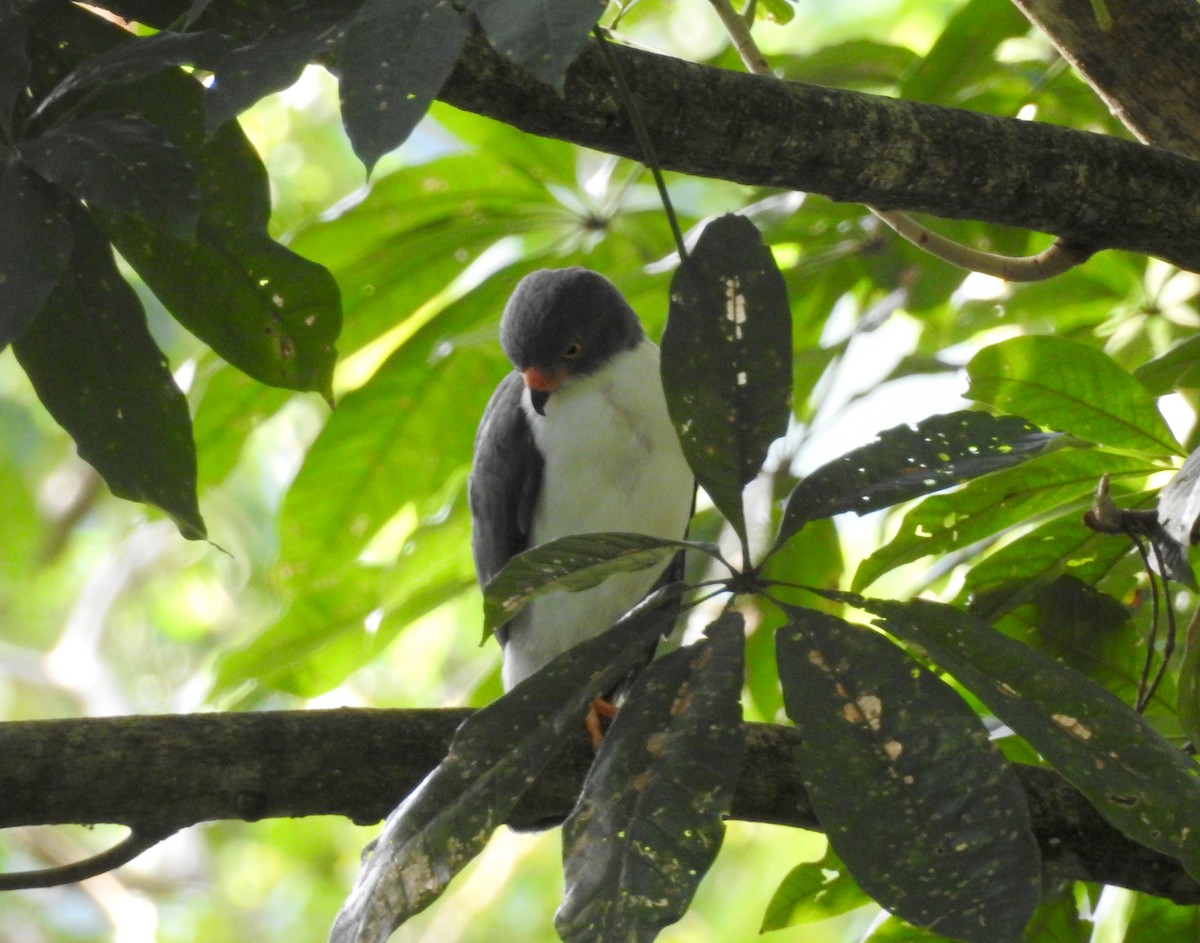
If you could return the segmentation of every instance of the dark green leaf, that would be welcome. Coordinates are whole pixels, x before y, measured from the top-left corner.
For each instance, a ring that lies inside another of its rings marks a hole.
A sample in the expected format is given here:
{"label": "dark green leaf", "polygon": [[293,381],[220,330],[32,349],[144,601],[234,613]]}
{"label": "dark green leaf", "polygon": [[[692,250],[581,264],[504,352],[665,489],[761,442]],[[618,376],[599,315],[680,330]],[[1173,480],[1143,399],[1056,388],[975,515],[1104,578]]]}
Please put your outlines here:
{"label": "dark green leaf", "polygon": [[20,155],[37,172],[91,206],[134,216],[182,240],[192,239],[200,210],[195,171],[182,148],[178,147],[162,129],[135,115],[91,114],[54,127],[42,135],[19,146]]}
{"label": "dark green leaf", "polygon": [[685,913],[700,882],[720,848],[745,746],[739,701],[743,655],[742,616],[728,612],[709,627],[704,640],[653,661],[639,677],[604,740],[575,809],[562,828],[566,894],[554,921],[563,941],[585,943],[649,941]]}
{"label": "dark green leaf", "polygon": [[482,850],[494,829],[503,822],[536,776],[560,750],[572,727],[581,727],[590,702],[608,691],[643,661],[646,645],[659,636],[675,610],[644,608],[623,618],[608,631],[571,649],[525,680],[504,697],[473,715],[458,730],[447,757],[391,815],[330,931],[330,943],[384,943],[395,928],[436,899],[455,874]]}
{"label": "dark green leaf", "polygon": [[11,139],[14,111],[16,104],[24,94],[31,68],[31,64],[26,46],[28,31],[27,24],[16,8],[15,0],[0,0],[0,139]]}
{"label": "dark green leaf", "polygon": [[1197,810],[1200,806],[1200,766],[1169,744],[1142,716],[1084,677],[1039,652],[1010,639],[974,618],[951,607],[918,599],[904,604],[839,594],[845,600],[878,616],[881,626],[904,641],[918,645],[1041,754],[1088,799],[1110,823],[1138,842],[1180,859],[1189,872],[1200,872],[1200,831],[1197,827]]}
{"label": "dark green leaf", "polygon": [[1004,411],[1019,414],[1043,426],[1111,447],[1136,450],[1156,455],[1176,455],[1184,452],[1166,425],[1152,397],[1138,381],[1102,351],[1076,341],[1049,335],[1032,335],[1013,338],[983,349],[966,366],[971,383],[966,396]]}
{"label": "dark green leaf", "polygon": [[680,549],[694,548],[718,557],[716,546],[687,541],[657,538],[635,533],[594,533],[561,537],[515,555],[486,586],[484,596],[484,636],[512,618],[532,600],[549,592],[584,590],[598,585],[617,573],[637,572],[663,563]]}
{"label": "dark green leaf", "polygon": [[1134,370],[1133,374],[1147,389],[1152,395],[1160,396],[1178,389],[1200,389],[1200,333],[1179,343],[1160,356],[1141,365]]}
{"label": "dark green leaf", "polygon": [[467,7],[476,14],[491,45],[504,56],[531,72],[537,78],[561,91],[567,68],[579,54],[591,30],[604,11],[604,0],[468,0]]}
{"label": "dark green leaf", "polygon": [[355,151],[370,172],[379,158],[404,142],[428,109],[458,57],[469,28],[468,20],[447,0],[366,0],[348,27],[341,48],[340,92],[343,121]]}
{"label": "dark green leaf", "polygon": [[975,943],[1007,943],[1017,937],[1037,904],[1041,862],[1020,783],[990,741],[986,729],[958,695],[876,633],[813,610],[787,607],[790,623],[776,633],[778,663],[788,713],[801,734],[801,763],[810,799],[832,845],[862,888],[883,906],[912,923]]}
{"label": "dark green leaf", "polygon": [[1200,645],[1194,637],[1185,640],[1185,648],[1179,671],[1177,702],[1177,709],[1180,725],[1193,746],[1200,746]]}
{"label": "dark green leaf", "polygon": [[980,412],[962,411],[928,418],[914,426],[899,426],[881,433],[875,442],[854,450],[814,471],[795,488],[788,500],[777,544],[786,540],[809,521],[849,511],[862,514],[952,486],[966,480],[1023,462],[1044,449],[1057,435],[1044,433],[1018,416],[995,417]]}
{"label": "dark green leaf", "polygon": [[770,443],[785,433],[791,409],[790,317],[786,289],[775,262],[754,225],[744,217],[729,214],[710,222],[672,280],[668,323],[662,339],[662,376],[669,410],[685,454],[699,482],[738,533],[745,533],[742,489],[760,471]]}
{"label": "dark green leaf", "polygon": [[69,93],[103,83],[127,83],[159,73],[169,68],[184,64],[196,64],[208,69],[217,61],[219,54],[230,44],[227,38],[211,31],[180,33],[164,31],[154,35],[131,38],[98,55],[89,58],[73,70],[47,95],[38,104],[35,115],[39,114]]}
{"label": "dark green leaf", "polygon": [[24,333],[37,316],[63,277],[71,256],[72,236],[71,227],[64,214],[64,196],[24,166],[14,153],[0,165],[0,350]]}
{"label": "dark green leaf", "polygon": [[857,884],[833,849],[829,848],[822,860],[798,865],[784,879],[774,893],[765,913],[760,933],[816,922],[839,915],[871,903],[871,899]]}
{"label": "dark green leaf", "polygon": [[891,569],[931,554],[945,554],[1015,525],[1028,523],[1040,514],[1090,496],[1102,474],[1143,478],[1158,469],[1142,459],[1095,451],[1058,450],[1036,457],[1024,465],[975,480],[953,493],[929,497],[906,514],[894,539],[863,561],[855,575],[851,589],[857,592]]}
{"label": "dark green leaf", "polygon": [[349,19],[360,5],[354,0],[333,0],[328,3],[303,2],[284,16],[274,18],[266,29],[251,41],[228,52],[212,65],[215,81],[205,103],[207,127],[212,130],[226,123],[261,98],[292,85],[307,64],[337,51]]}
{"label": "dark green leaf", "polygon": [[115,495],[156,505],[171,515],[186,538],[195,539],[206,535],[196,500],[196,460],[186,400],[174,383],[167,363],[148,332],[139,300],[117,271],[107,242],[80,211],[73,221],[74,250],[69,270],[31,329],[13,343],[14,352],[48,411],[76,442],[80,456],[97,469]]}
{"label": "dark green leaf", "polygon": [[1029,22],[1009,0],[969,0],[949,21],[932,48],[915,66],[902,82],[899,93],[903,99],[936,102],[950,104],[961,98],[965,90],[995,65],[992,53],[1003,40],[1027,33],[1030,28]]}

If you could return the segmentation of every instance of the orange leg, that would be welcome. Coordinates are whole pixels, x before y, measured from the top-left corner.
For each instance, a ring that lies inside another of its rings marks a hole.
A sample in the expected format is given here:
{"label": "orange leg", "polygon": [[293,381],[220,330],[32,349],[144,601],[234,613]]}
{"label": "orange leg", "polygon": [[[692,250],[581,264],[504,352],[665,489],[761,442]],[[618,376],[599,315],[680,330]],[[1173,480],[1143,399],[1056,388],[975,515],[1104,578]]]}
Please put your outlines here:
{"label": "orange leg", "polygon": [[585,726],[589,734],[594,750],[598,750],[604,736],[604,722],[602,718],[611,721],[618,712],[618,708],[611,703],[601,698],[596,698],[592,701],[585,719]]}

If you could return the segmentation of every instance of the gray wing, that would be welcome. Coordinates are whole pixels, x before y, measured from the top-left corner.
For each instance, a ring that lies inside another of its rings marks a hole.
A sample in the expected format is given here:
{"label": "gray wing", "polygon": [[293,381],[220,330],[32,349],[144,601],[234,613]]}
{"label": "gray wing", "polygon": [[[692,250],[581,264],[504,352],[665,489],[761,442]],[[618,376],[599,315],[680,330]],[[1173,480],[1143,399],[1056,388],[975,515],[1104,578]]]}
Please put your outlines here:
{"label": "gray wing", "polygon": [[[468,481],[468,496],[472,519],[472,548],[477,576],[482,587],[501,569],[510,558],[528,547],[534,511],[540,490],[544,462],[535,444],[529,420],[520,403],[525,389],[520,373],[512,372],[498,385],[486,407],[476,435],[472,471]],[[505,633],[499,632],[500,641],[505,641]]]}

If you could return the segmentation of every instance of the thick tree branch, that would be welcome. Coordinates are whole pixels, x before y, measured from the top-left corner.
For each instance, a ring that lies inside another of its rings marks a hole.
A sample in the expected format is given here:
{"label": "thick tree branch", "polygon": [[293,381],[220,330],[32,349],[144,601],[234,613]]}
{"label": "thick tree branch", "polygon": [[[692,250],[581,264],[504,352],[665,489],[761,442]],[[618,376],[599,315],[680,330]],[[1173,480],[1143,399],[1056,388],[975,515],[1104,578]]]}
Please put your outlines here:
{"label": "thick tree branch", "polygon": [[1116,115],[1140,140],[1200,158],[1200,74],[1195,66],[1200,59],[1200,6],[1193,0],[1104,0],[1112,21],[1107,28],[1096,19],[1089,0],[1014,0],[1015,5],[1053,41],[1065,58],[1075,66]]}
{"label": "thick tree branch", "polygon": [[[745,183],[821,193],[833,199],[984,221],[1053,233],[1080,246],[1121,248],[1163,257],[1187,268],[1200,269],[1200,163],[1170,152],[1096,134],[929,105],[721,70],[628,48],[614,50],[642,111],[659,163],[666,169]],[[638,160],[642,156],[604,61],[592,47],[571,68],[563,97],[513,67],[478,38],[472,38],[439,97],[452,105],[508,123],[532,134],[558,138]]]}
{"label": "thick tree branch", "polygon": [[[0,769],[0,827],[68,823],[120,823],[145,834],[160,834],[208,820],[341,814],[363,824],[381,820],[440,760],[468,710],[338,710],[334,711],[180,715],[0,723],[0,754],[10,759]],[[1200,903],[1200,888],[1174,860],[1133,843],[1109,826],[1077,792],[1051,770],[1022,766],[1017,769],[1025,786],[1047,871],[1062,877],[1116,884],[1184,903]],[[732,809],[733,818],[813,829],[820,828],[805,795],[795,729],[753,723],[745,727],[749,751]],[[566,745],[561,756],[523,799],[510,823],[516,828],[534,828],[562,820],[572,806],[592,757],[581,727],[580,740]]]}

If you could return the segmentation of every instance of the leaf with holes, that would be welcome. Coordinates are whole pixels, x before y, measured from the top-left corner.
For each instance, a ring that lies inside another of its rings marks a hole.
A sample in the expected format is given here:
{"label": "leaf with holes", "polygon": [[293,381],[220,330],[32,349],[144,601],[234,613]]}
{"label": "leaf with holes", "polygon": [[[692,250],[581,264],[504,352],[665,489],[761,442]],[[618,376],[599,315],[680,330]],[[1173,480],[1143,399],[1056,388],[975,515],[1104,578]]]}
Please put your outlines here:
{"label": "leaf with holes", "polygon": [[558,591],[581,591],[598,585],[617,573],[636,572],[665,563],[678,550],[692,548],[700,550],[715,558],[719,555],[715,545],[653,537],[635,533],[595,533],[562,537],[515,555],[486,586],[484,594],[484,637],[512,618],[534,599],[547,593]]}
{"label": "leaf with holes", "polygon": [[1154,455],[1177,455],[1183,453],[1146,388],[1104,352],[1077,341],[1050,335],[1031,335],[1012,338],[980,350],[966,367],[971,384],[965,396],[1007,412],[1020,414],[1044,427],[1062,431],[1102,445],[1145,452]]}
{"label": "leaf with holes", "polygon": [[1045,433],[1018,416],[994,417],[982,412],[963,411],[931,417],[913,426],[898,426],[880,433],[876,441],[852,451],[814,471],[794,489],[787,503],[777,543],[777,547],[810,521],[850,511],[862,514],[927,494],[1028,460],[1058,438],[1055,433]]}
{"label": "leaf with holes", "polygon": [[812,610],[786,606],[790,622],[776,633],[777,656],[787,711],[801,734],[800,758],[808,795],[832,845],[860,886],[884,907],[913,923],[973,943],[1006,943],[1019,937],[1038,900],[1041,861],[1021,786],[977,716],[952,690],[876,632]]}
{"label": "leaf with holes", "polygon": [[430,107],[458,57],[470,27],[466,18],[447,0],[366,0],[347,28],[341,47],[340,93],[343,122],[355,152],[370,172],[380,157],[403,143]]}
{"label": "leaf with holes", "polygon": [[80,209],[72,220],[74,250],[68,271],[32,327],[13,343],[14,353],[49,413],[73,436],[81,456],[96,469],[116,496],[153,504],[170,514],[185,537],[196,540],[206,535],[196,499],[196,459],[187,404],[163,356],[149,334],[140,301],[117,271],[108,243]]}
{"label": "leaf with holes", "polygon": [[707,628],[705,639],[656,660],[641,673],[606,736],[574,810],[562,828],[566,890],[554,922],[564,941],[651,941],[663,927],[681,918],[719,850],[745,746],[739,702],[744,642],[742,616],[728,612]]}
{"label": "leaf with holes", "polygon": [[904,641],[919,646],[1045,758],[1093,803],[1102,816],[1132,839],[1180,860],[1193,876],[1200,872],[1200,767],[1163,738],[1147,720],[1090,680],[1043,654],[1005,636],[971,616],[949,606],[918,599],[905,603],[868,599],[845,593],[835,597],[874,614],[882,628]]}
{"label": "leaf with holes", "polygon": [[454,875],[482,850],[494,829],[502,824],[532,782],[561,749],[573,726],[581,729],[590,701],[607,692],[645,659],[645,650],[674,616],[670,606],[666,611],[646,607],[622,619],[612,629],[565,652],[501,698],[468,719],[458,730],[447,757],[391,815],[337,917],[329,938],[332,943],[384,943],[396,927],[437,899]]}
{"label": "leaf with holes", "polygon": [[738,533],[745,534],[742,488],[759,473],[770,444],[786,432],[791,398],[791,328],[786,288],[772,255],[754,225],[744,217],[729,214],[710,222],[672,280],[668,321],[662,340],[662,377],[669,410],[685,454],[699,482]]}

